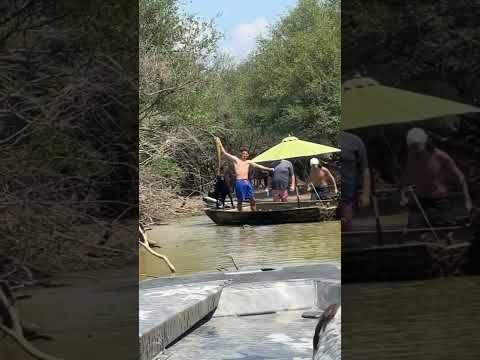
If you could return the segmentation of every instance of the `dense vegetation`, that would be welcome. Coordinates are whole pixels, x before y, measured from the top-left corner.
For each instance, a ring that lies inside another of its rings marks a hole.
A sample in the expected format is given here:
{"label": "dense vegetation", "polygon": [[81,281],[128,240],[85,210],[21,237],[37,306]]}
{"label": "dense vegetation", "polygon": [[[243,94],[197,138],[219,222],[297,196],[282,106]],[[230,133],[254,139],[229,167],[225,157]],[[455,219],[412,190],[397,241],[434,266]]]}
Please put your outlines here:
{"label": "dense vegetation", "polygon": [[[2,107],[0,118],[0,147],[2,155],[0,166],[0,208],[2,240],[0,244],[0,277],[5,280],[24,279],[31,281],[36,273],[107,265],[118,260],[119,252],[104,251],[108,246],[117,247],[114,243],[102,238],[103,233],[111,230],[112,221],[122,215],[137,213],[137,148],[136,125],[137,57],[131,55],[138,36],[130,24],[135,21],[136,6],[126,1],[105,1],[98,7],[79,1],[63,4],[25,0],[4,2],[0,7],[0,96]],[[135,256],[136,245],[130,241],[129,248],[130,258]],[[100,239],[104,241],[105,248],[95,246]],[[102,258],[95,260],[87,254]]]}
{"label": "dense vegetation", "polygon": [[[480,12],[480,0],[404,2],[375,0],[369,1],[354,0],[342,3],[342,80],[348,79],[356,70],[378,80],[383,84],[479,106],[479,81],[480,33],[477,23]],[[453,154],[466,172],[477,173],[474,159],[478,150],[478,141],[474,140],[476,134],[480,133],[478,115],[431,120],[421,124],[443,141],[436,141],[437,145]],[[394,181],[394,174],[398,175],[399,170],[388,151],[380,151],[387,145],[382,141],[370,142],[371,157],[381,169],[385,178]],[[406,131],[405,127],[391,126],[384,130],[396,154],[404,157],[405,151],[403,138],[397,135]],[[364,131],[365,138],[375,134],[368,134]]]}
{"label": "dense vegetation", "polygon": [[216,29],[214,22],[205,22],[182,12],[177,0],[140,0],[140,131],[141,209],[150,216],[161,217],[166,203],[174,198],[173,194],[186,196],[207,190],[216,171],[216,162],[213,136],[220,136],[233,152],[242,145],[249,147],[252,154],[258,153],[290,134],[309,140],[325,143],[334,143],[340,115],[340,1],[300,0],[296,6],[271,27],[268,36],[258,40],[257,49],[240,65],[219,51],[218,41],[222,35]]}

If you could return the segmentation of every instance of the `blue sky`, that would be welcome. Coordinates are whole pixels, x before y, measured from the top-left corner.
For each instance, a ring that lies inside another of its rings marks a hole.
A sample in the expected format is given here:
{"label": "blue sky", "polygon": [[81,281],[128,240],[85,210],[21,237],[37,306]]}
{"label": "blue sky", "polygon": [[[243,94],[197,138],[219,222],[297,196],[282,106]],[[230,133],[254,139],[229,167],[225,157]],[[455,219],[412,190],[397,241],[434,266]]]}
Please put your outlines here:
{"label": "blue sky", "polygon": [[296,4],[297,0],[183,0],[185,12],[196,15],[204,19],[210,19],[216,17],[216,23],[220,31],[224,33],[225,37],[220,44],[221,49],[234,57],[238,60],[244,59],[255,46],[255,38],[266,33],[268,26],[274,22]]}

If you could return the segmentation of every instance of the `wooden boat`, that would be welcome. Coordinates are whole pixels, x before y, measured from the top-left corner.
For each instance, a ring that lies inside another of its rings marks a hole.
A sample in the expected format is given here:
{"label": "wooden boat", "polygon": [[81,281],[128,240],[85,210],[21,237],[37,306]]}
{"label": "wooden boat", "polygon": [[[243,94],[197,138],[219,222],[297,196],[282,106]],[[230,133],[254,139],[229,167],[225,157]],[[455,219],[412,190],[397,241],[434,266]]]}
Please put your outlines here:
{"label": "wooden boat", "polygon": [[[286,203],[290,208],[294,204],[298,204],[300,201],[300,205],[303,206],[319,204],[325,204],[329,206],[336,206],[338,202],[338,197],[332,197],[328,200],[310,200],[310,193],[299,194],[299,199],[297,199],[296,194],[289,196],[287,203],[279,202],[273,202],[272,198],[265,195],[259,197],[257,192],[256,194],[257,206],[264,206],[261,204],[265,204],[278,207],[284,206]],[[203,196],[203,201],[208,208],[217,209],[217,203],[216,199],[207,196]],[[231,206],[230,200],[227,198],[225,202],[225,209],[233,208]],[[248,201],[243,204],[244,207],[249,207]],[[236,207],[237,202],[234,196],[234,207]]]}
{"label": "wooden boat", "polygon": [[[256,199],[271,199],[272,197],[271,192],[269,193],[268,194],[266,190],[262,189],[263,190],[257,190],[255,191],[255,195]],[[300,186],[299,185],[298,190],[299,195],[303,197],[306,196],[310,197],[310,194],[307,190],[305,186]],[[295,198],[297,192],[293,191],[289,191],[289,197],[294,198]]]}
{"label": "wooden boat", "polygon": [[314,202],[289,203],[280,203],[266,202],[257,204],[257,211],[250,211],[250,209],[245,209],[240,212],[236,210],[208,209],[205,210],[206,215],[214,222],[218,225],[267,225],[287,223],[297,223],[316,222],[330,220],[334,219],[336,210],[336,206],[330,206],[319,201]]}
{"label": "wooden boat", "polygon": [[[400,212],[404,212],[405,208],[400,206],[400,193],[398,188],[391,187],[389,188],[376,189],[375,193],[377,200],[379,213],[383,216],[396,214]],[[450,206],[455,209],[456,215],[460,216],[465,215],[464,206],[464,194],[455,189],[450,189],[449,192]],[[355,215],[357,217],[369,217],[374,216],[372,207],[368,207],[366,208],[358,208]],[[471,191],[471,195],[472,199],[478,198],[478,191]]]}
{"label": "wooden boat", "polygon": [[383,228],[380,239],[375,229],[368,230],[364,229],[354,231],[342,232],[342,282],[390,281],[409,280],[416,280],[453,275],[465,272],[464,271],[471,245],[472,231],[470,227],[463,225],[434,228],[436,238],[430,228],[411,229],[396,227]]}

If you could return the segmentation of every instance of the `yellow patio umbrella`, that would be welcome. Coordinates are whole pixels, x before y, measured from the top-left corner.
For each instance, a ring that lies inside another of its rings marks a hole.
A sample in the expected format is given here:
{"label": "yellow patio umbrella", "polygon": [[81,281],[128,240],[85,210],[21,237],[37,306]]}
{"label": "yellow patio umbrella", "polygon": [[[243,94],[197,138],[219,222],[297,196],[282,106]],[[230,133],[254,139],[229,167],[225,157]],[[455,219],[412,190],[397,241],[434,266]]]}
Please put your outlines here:
{"label": "yellow patio umbrella", "polygon": [[266,162],[287,159],[311,156],[320,155],[330,153],[339,152],[341,149],[315,143],[304,141],[292,136],[290,136],[285,138],[278,144],[254,158],[252,162]]}
{"label": "yellow patio umbrella", "polygon": [[[480,108],[436,97],[385,86],[370,78],[363,78],[358,76],[353,79],[345,82],[342,86],[342,117],[341,126],[343,130],[347,130],[385,125],[413,122],[454,115],[480,112]],[[374,196],[374,207],[378,233],[381,241],[381,229],[376,196]],[[415,199],[435,237],[436,234],[429,222],[418,200],[412,190]],[[374,180],[371,185],[374,189]]]}
{"label": "yellow patio umbrella", "polygon": [[480,112],[480,108],[436,97],[416,93],[391,87],[383,86],[373,79],[357,77],[353,79],[345,82],[342,87],[342,117],[341,126],[344,130],[407,122],[424,120],[451,115]]}

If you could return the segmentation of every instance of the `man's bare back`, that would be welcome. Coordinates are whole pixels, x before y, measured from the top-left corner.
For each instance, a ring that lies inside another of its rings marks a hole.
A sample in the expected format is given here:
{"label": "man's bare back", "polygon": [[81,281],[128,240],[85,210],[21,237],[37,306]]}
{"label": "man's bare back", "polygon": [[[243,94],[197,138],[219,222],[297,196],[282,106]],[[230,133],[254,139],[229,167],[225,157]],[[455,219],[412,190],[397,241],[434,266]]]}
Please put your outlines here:
{"label": "man's bare back", "polygon": [[411,184],[416,186],[417,193],[421,196],[433,198],[443,197],[447,196],[448,192],[447,188],[452,179],[455,164],[448,154],[438,149],[434,149],[431,151],[426,151],[419,154],[418,152],[410,152],[407,165],[406,174],[406,181]]}
{"label": "man's bare back", "polygon": [[338,191],[335,179],[330,171],[326,168],[322,166],[316,167],[311,167],[308,182],[312,184],[316,188],[321,188],[328,187],[329,180],[331,182],[334,188],[335,193],[339,192]]}
{"label": "man's bare back", "polygon": [[328,186],[327,179],[328,174],[327,173],[323,167],[319,167],[317,168],[312,168],[310,174],[310,180],[313,184],[313,185],[317,187],[321,187]]}
{"label": "man's bare back", "polygon": [[[409,149],[407,163],[402,179],[400,194],[401,196],[400,203],[403,207],[409,202],[407,196],[407,189],[412,196],[416,193],[418,198],[414,197],[414,201],[415,206],[422,202],[420,198],[423,198],[423,208],[428,214],[428,208],[434,209],[436,213],[439,213],[438,209],[445,208],[440,218],[447,217],[449,210],[448,205],[448,188],[451,183],[457,182],[462,188],[465,199],[465,207],[468,213],[472,210],[472,204],[467,183],[462,171],[458,168],[455,162],[448,154],[441,150],[428,145],[428,136],[424,130],[420,128],[412,128],[406,135],[407,145]],[[411,187],[412,184],[416,187],[415,192]],[[445,205],[440,203],[447,199]],[[422,213],[422,218],[426,215]]]}

